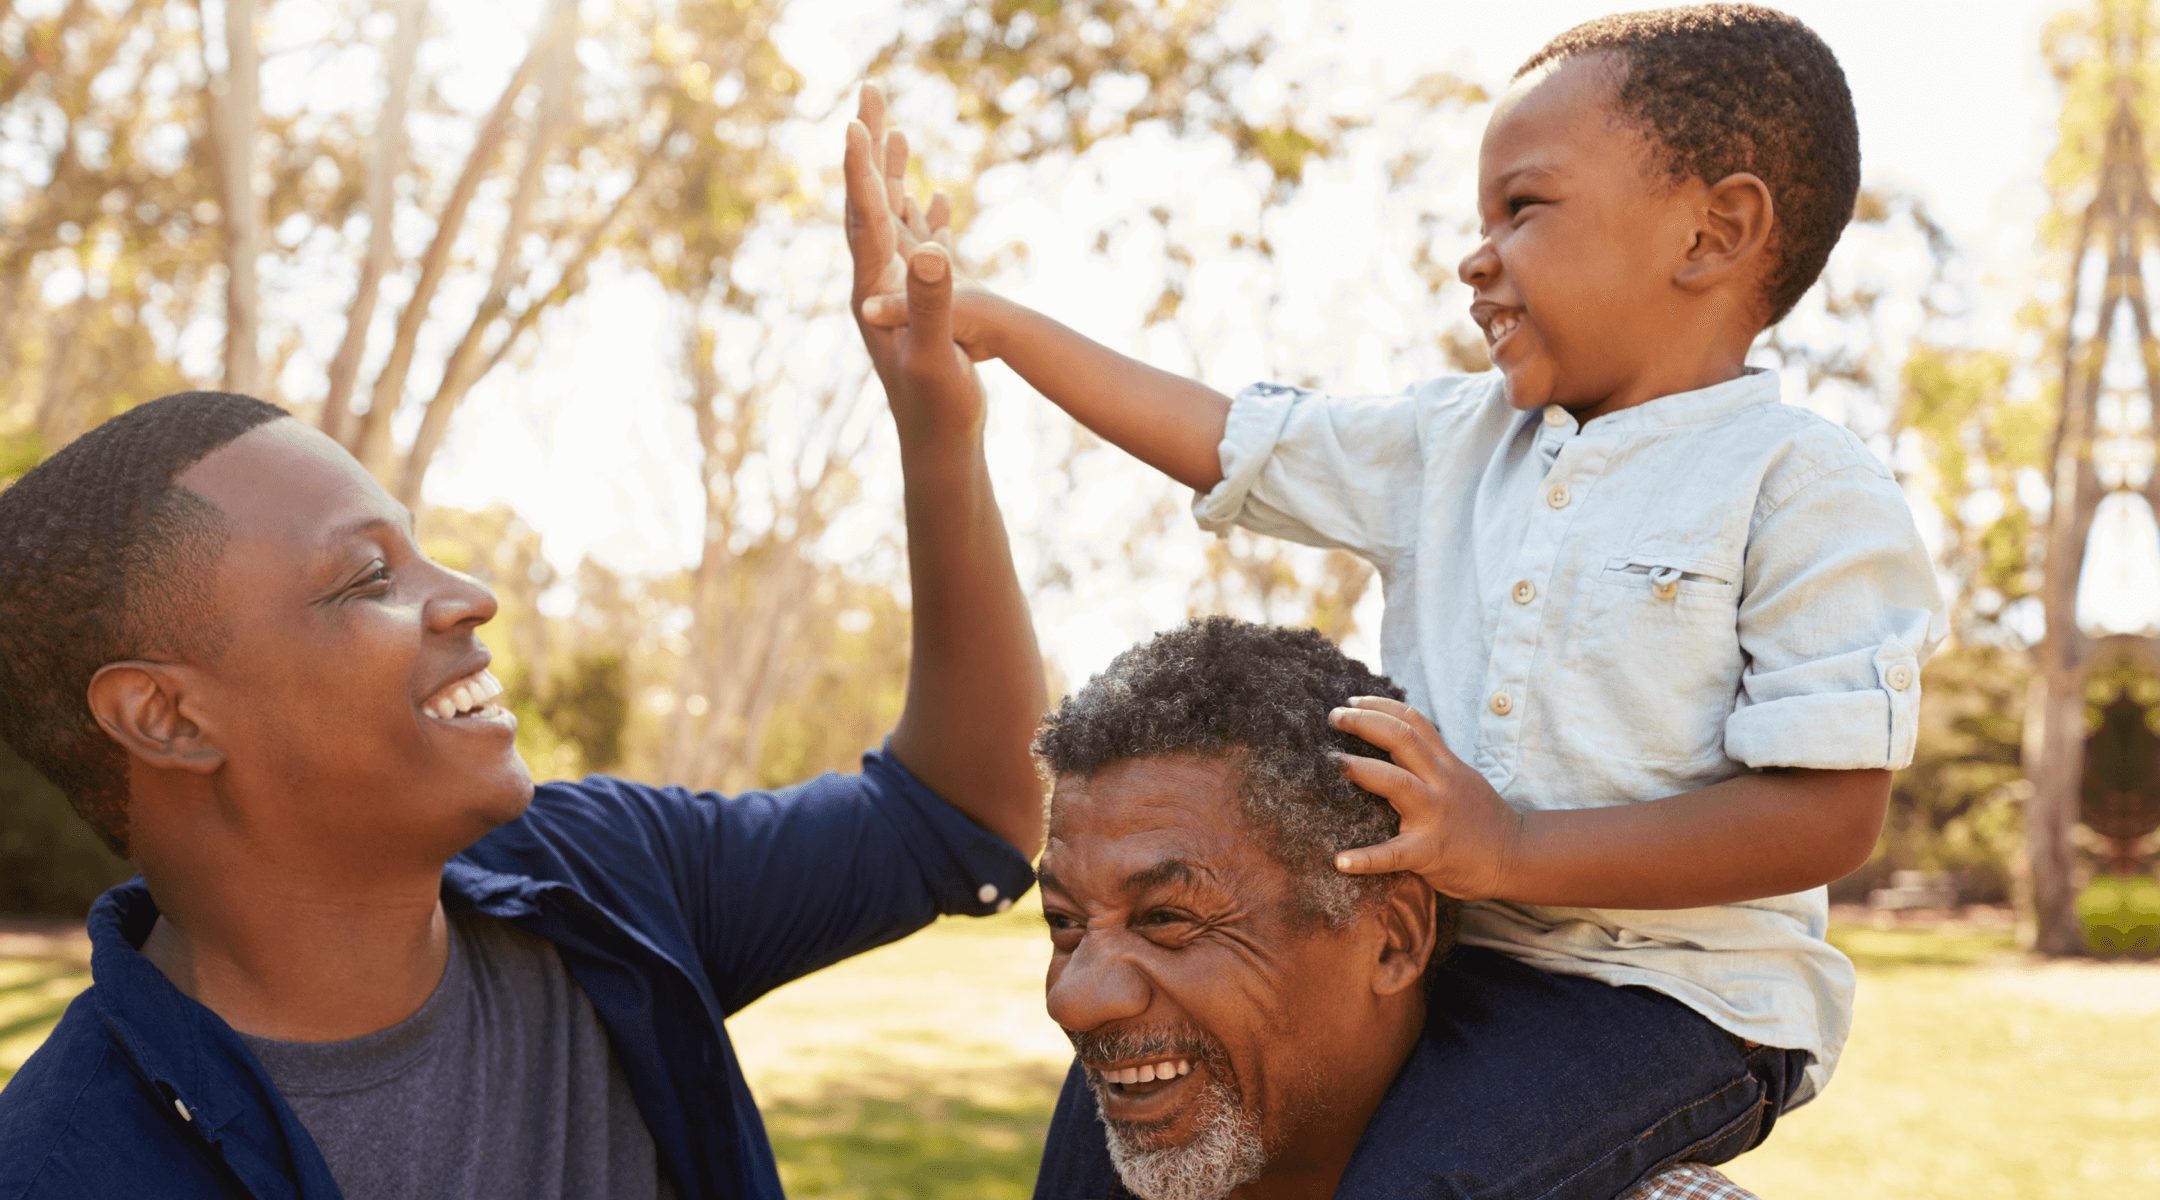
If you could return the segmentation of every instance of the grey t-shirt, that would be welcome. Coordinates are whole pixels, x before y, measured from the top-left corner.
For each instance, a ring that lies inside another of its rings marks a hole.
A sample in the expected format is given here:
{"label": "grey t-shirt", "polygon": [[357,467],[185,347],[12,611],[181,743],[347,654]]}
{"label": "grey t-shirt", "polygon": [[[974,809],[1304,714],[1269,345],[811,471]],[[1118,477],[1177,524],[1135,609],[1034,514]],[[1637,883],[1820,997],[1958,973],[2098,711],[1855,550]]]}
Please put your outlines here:
{"label": "grey t-shirt", "polygon": [[551,943],[471,910],[450,910],[450,958],[441,984],[417,1013],[396,1026],[358,1039],[331,1043],[284,1042],[241,1035],[314,1139],[347,1200],[433,1196],[493,1200],[673,1197],[657,1168],[654,1144],[594,1009]]}

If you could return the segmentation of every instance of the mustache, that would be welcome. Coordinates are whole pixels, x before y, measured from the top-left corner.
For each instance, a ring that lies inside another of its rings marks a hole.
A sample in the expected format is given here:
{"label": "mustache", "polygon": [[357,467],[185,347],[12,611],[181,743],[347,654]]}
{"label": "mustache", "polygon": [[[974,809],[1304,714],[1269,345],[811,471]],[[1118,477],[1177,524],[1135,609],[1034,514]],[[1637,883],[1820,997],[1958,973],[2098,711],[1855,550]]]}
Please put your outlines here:
{"label": "mustache", "polygon": [[1078,1057],[1091,1074],[1097,1074],[1097,1065],[1129,1060],[1171,1056],[1190,1058],[1215,1070],[1219,1078],[1228,1057],[1219,1043],[1193,1027],[1146,1030],[1114,1029],[1103,1031],[1064,1030]]}

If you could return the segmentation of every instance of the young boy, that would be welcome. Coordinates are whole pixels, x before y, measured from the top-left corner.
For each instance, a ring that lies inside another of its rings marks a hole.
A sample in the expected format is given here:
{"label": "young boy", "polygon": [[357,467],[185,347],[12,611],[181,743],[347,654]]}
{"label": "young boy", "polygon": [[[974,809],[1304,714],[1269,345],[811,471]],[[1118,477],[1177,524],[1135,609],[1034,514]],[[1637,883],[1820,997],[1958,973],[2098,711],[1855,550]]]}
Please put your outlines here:
{"label": "young boy", "polygon": [[[1750,344],[1813,284],[1850,215],[1859,182],[1856,122],[1842,72],[1824,43],[1790,16],[1741,4],[1604,17],[1563,34],[1528,61],[1495,107],[1478,159],[1482,238],[1460,266],[1497,372],[1427,381],[1393,396],[1343,398],[1262,383],[1229,397],[1121,357],[1043,317],[976,289],[963,289],[952,328],[971,356],[1001,358],[1082,423],[1199,492],[1195,513],[1210,530],[1235,525],[1367,557],[1384,580],[1383,668],[1407,689],[1410,703],[1362,697],[1332,719],[1391,753],[1394,763],[1347,759],[1345,772],[1400,810],[1398,837],[1339,856],[1345,872],[1415,871],[1467,905],[1462,942],[1501,950],[1560,979],[1655,991],[1675,1022],[1710,1022],[1730,1036],[1730,1060],[1671,1062],[1671,1077],[1602,1098],[1616,1145],[1654,1134],[1678,1105],[1727,1104],[1733,1124],[1710,1145],[1672,1146],[1669,1157],[1718,1162],[1760,1141],[1778,1114],[1821,1091],[1848,1030],[1854,972],[1825,941],[1825,885],[1862,863],[1878,834],[1893,770],[1912,756],[1922,660],[1943,634],[1942,608],[1930,563],[1896,483],[1850,433],[1779,402],[1777,377],[1743,366]],[[1534,1141],[1498,1152],[1444,1149],[1431,1195],[1510,1195],[1479,1167],[1540,1154]],[[942,201],[918,215],[896,189],[905,145],[887,144],[890,197],[915,236],[945,240]],[[1511,1104],[1561,1103],[1568,1074],[1527,1067]],[[1613,1195],[1628,1182],[1599,1177],[1594,1153],[1559,1195]],[[1508,1037],[1510,1013],[1493,1013],[1493,1044],[1534,1056],[1535,1035]],[[879,298],[863,308],[870,323],[904,323],[902,306]]]}

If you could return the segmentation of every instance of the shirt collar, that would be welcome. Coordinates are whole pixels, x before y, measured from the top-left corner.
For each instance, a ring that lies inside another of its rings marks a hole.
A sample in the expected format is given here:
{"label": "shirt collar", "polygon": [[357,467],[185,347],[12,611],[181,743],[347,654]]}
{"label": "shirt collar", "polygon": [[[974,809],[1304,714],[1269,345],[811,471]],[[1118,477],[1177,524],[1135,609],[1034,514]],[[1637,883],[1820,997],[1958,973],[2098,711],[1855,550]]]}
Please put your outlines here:
{"label": "shirt collar", "polygon": [[[1583,427],[1570,415],[1564,428],[1541,440],[1556,444],[1565,440],[1566,433],[1579,431],[1582,436],[1634,433],[1713,422],[1760,405],[1779,403],[1781,393],[1779,376],[1763,368],[1749,366],[1736,378],[1701,389],[1659,397],[1627,409],[1600,417]],[[1545,409],[1526,414],[1526,421],[1542,425]]]}
{"label": "shirt collar", "polygon": [[[146,882],[139,876],[102,894],[89,913],[87,927],[92,946],[93,1001],[100,1020],[133,1070],[169,1101],[177,1099],[187,1106],[190,1121],[207,1138],[256,1102],[242,1080],[256,1074],[251,1056],[236,1034],[218,1015],[180,991],[140,950],[160,914]],[[483,868],[458,858],[445,866],[444,896],[462,899],[488,914],[512,919],[538,911],[541,894],[565,885]]]}

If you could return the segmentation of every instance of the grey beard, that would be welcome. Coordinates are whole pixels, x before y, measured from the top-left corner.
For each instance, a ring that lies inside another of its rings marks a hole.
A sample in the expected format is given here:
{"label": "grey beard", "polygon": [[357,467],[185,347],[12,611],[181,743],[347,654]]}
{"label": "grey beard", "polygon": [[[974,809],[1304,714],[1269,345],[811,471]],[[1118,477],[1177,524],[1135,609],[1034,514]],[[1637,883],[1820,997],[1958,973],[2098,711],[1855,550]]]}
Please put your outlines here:
{"label": "grey beard", "polygon": [[[1259,1177],[1268,1163],[1255,1116],[1244,1109],[1240,1097],[1219,1082],[1209,1082],[1199,1101],[1203,1106],[1194,1138],[1186,1145],[1154,1148],[1143,1145],[1141,1138],[1150,1126],[1103,1119],[1111,1162],[1124,1186],[1143,1200],[1224,1200],[1235,1189]],[[1096,1081],[1094,1087],[1100,1116],[1102,1091],[1107,1085]]]}

